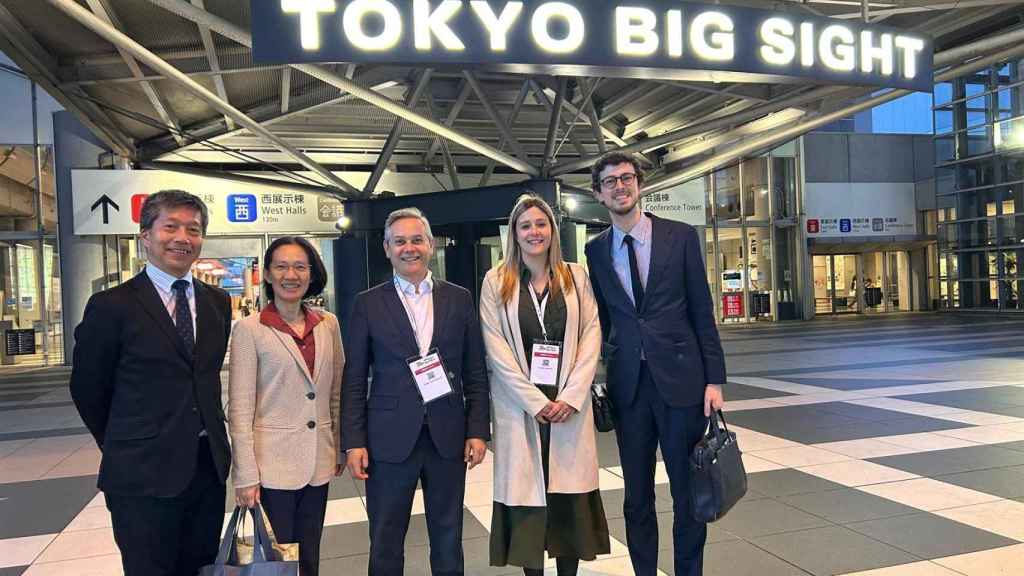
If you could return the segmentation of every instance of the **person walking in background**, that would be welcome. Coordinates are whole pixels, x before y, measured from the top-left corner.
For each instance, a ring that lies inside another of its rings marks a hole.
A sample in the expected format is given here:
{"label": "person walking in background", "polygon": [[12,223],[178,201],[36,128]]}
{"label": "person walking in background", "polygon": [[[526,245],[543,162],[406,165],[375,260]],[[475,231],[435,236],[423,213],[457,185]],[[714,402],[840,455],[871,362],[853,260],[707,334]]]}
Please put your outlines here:
{"label": "person walking in background", "polygon": [[197,196],[176,189],[148,195],[140,211],[140,238],[149,259],[143,272],[117,287],[94,294],[88,301],[82,322],[76,327],[70,392],[80,415],[102,452],[98,485],[105,495],[125,576],[192,576],[216,558],[223,520],[226,478],[231,460],[222,407],[220,374],[231,329],[231,303],[227,292],[192,278],[191,267],[200,254],[209,221],[207,207]]}
{"label": "person walking in background", "polygon": [[430,547],[431,573],[436,576],[464,574],[462,531],[466,469],[482,462],[490,436],[489,391],[479,321],[471,294],[461,287],[433,278],[428,267],[435,246],[429,223],[419,210],[411,208],[390,213],[385,224],[384,249],[394,269],[393,279],[357,295],[344,342],[348,356],[343,383],[342,443],[353,478],[365,479],[370,536],[370,576],[402,576],[404,568],[404,543],[418,481],[422,485]]}
{"label": "person walking in background", "polygon": [[591,391],[601,345],[601,335],[596,302],[584,267],[562,261],[558,230],[551,207],[538,196],[523,195],[510,214],[505,260],[487,273],[482,289],[480,314],[492,382],[494,422],[494,497],[490,543],[490,564],[495,566],[514,565],[523,567],[525,576],[543,575],[545,552],[555,558],[559,576],[575,576],[580,559],[591,560],[610,551],[609,534],[598,486],[598,463]]}
{"label": "person walking in background", "polygon": [[589,242],[585,250],[607,344],[605,354],[608,376],[608,392],[616,421],[616,432],[625,486],[624,510],[627,542],[636,576],[653,576],[658,570],[658,527],[655,506],[654,475],[659,444],[670,482],[674,513],[673,530],[675,573],[680,576],[700,576],[703,568],[703,550],[707,533],[706,524],[693,521],[689,498],[689,455],[706,430],[709,413],[724,405],[722,386],[726,380],[725,359],[715,322],[700,241],[695,229],[687,224],[661,219],[641,211],[640,201],[643,172],[635,157],[612,151],[597,161],[592,169],[592,190],[596,199],[607,208],[613,225]]}
{"label": "person walking in background", "polygon": [[303,237],[283,237],[272,242],[263,258],[263,290],[268,304],[259,314],[248,316],[236,324],[231,341],[229,392],[229,429],[234,449],[232,475],[238,505],[249,507],[261,502],[279,542],[299,543],[301,576],[317,576],[319,568],[320,549],[330,478],[341,473],[343,460],[339,455],[338,442],[342,377],[345,361],[338,319],[330,312],[312,309],[302,301],[320,294],[328,281],[325,267],[315,248]]}

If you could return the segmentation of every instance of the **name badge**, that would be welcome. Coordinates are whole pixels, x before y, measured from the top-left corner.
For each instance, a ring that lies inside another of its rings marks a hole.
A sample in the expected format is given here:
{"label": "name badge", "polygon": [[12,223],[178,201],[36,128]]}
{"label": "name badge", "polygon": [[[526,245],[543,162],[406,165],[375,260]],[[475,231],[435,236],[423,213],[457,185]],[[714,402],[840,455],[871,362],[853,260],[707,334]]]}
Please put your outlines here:
{"label": "name badge", "polygon": [[453,393],[453,389],[438,351],[434,350],[423,356],[409,360],[409,367],[414,379],[424,404],[428,403]]}
{"label": "name badge", "polygon": [[561,344],[557,342],[545,341],[535,341],[532,348],[531,372],[530,379],[534,385],[557,386],[561,351]]}

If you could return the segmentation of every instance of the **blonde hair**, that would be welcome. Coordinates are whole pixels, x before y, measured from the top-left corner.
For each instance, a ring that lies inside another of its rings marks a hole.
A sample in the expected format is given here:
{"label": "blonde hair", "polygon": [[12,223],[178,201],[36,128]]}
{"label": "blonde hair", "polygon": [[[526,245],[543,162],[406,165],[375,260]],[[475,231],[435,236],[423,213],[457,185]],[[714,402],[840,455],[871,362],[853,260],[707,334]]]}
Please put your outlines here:
{"label": "blonde hair", "polygon": [[503,303],[507,303],[512,299],[523,268],[522,254],[517,237],[517,221],[529,208],[537,208],[543,212],[547,218],[552,231],[550,245],[548,251],[548,265],[551,272],[550,294],[555,295],[561,292],[570,293],[574,284],[569,267],[564,261],[561,250],[559,230],[551,207],[541,198],[533,194],[525,194],[519,197],[509,217],[508,226],[509,230],[506,241],[505,258],[500,267],[500,278],[501,282],[500,295]]}

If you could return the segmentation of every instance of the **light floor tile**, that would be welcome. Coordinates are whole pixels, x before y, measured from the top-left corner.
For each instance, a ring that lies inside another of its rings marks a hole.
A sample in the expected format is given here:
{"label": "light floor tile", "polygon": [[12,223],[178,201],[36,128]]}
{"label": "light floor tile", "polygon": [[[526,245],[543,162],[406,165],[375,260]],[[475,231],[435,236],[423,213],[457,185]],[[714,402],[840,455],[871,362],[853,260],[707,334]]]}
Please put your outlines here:
{"label": "light floor tile", "polygon": [[1024,503],[1012,500],[1001,500],[987,503],[935,512],[937,515],[981,529],[1020,541],[1024,541]]}
{"label": "light floor tile", "polygon": [[978,443],[966,440],[944,436],[929,432],[922,433],[917,433],[898,435],[878,437],[874,439],[876,440],[912,449],[921,452],[961,448],[978,445]]}
{"label": "light floor tile", "polygon": [[859,487],[860,490],[909,506],[926,511],[933,511],[991,502],[999,499],[998,497],[928,478],[920,478],[910,480]]}
{"label": "light floor tile", "polygon": [[754,456],[789,467],[799,467],[845,461],[851,459],[850,457],[810,446],[794,446],[769,450],[750,451]]}
{"label": "light floor tile", "polygon": [[0,540],[0,568],[30,565],[39,555],[58,535],[54,534],[42,535]]}
{"label": "light floor tile", "polygon": [[[581,562],[579,572],[579,576],[633,576],[634,572],[629,558],[623,557],[618,557],[614,558],[601,559],[591,562]],[[547,569],[545,575],[554,575],[555,571],[551,569]],[[665,576],[665,572],[660,570],[656,573],[660,576]]]}
{"label": "light floor tile", "polygon": [[743,452],[748,452],[800,446],[800,444],[786,439],[766,434],[753,430],[737,426],[730,426],[729,430],[737,434],[737,442]]}
{"label": "light floor tile", "polygon": [[367,513],[362,501],[359,497],[331,500],[327,502],[324,525],[329,526],[368,521]]}
{"label": "light floor tile", "polygon": [[465,495],[464,506],[470,507],[475,506],[490,505],[493,501],[493,483],[489,482],[481,482],[467,485]]}
{"label": "light floor tile", "polygon": [[4,458],[31,442],[31,439],[24,439],[20,440],[13,440],[0,442],[0,464],[2,464]]}
{"label": "light floor tile", "polygon": [[1005,424],[1017,422],[1022,422],[1023,419],[1015,417],[985,412],[973,411],[958,412],[943,414],[940,418],[976,426],[982,426],[1000,424]]}
{"label": "light floor tile", "polygon": [[45,473],[41,479],[46,479],[79,476],[94,475],[98,474],[100,462],[103,454],[94,446],[85,446],[69,456]]}
{"label": "light floor tile", "polygon": [[914,449],[885,442],[872,438],[814,444],[811,446],[858,459],[865,459],[907,454],[915,452]]}
{"label": "light floor tile", "polygon": [[994,423],[996,427],[1005,429],[1016,432],[1024,432],[1024,421],[1021,421],[1021,419],[1017,419],[1017,421],[1008,423],[1006,422],[998,423]]}
{"label": "light floor tile", "polygon": [[602,491],[606,491],[622,489],[624,488],[624,481],[622,477],[618,476],[607,470],[601,469],[598,471],[599,477],[599,489]]}
{"label": "light floor tile", "polygon": [[617,476],[622,477],[623,477],[623,471],[621,466],[616,466],[612,467],[608,467],[603,469],[606,470]]}
{"label": "light floor tile", "polygon": [[493,505],[481,506],[475,506],[467,508],[480,524],[489,532],[491,528],[491,524],[493,511]]}
{"label": "light floor tile", "polygon": [[913,563],[872,570],[846,574],[841,576],[962,576],[962,574],[949,569],[929,561],[922,561]]}
{"label": "light floor tile", "polygon": [[729,380],[742,384],[795,394],[822,394],[836,391],[830,388],[814,386],[793,383],[781,380],[757,377],[730,377]]}
{"label": "light floor tile", "polygon": [[772,399],[758,399],[736,400],[728,400],[726,409],[732,411],[755,410],[769,408],[777,408],[783,404],[775,401],[777,398]]}
{"label": "light floor tile", "polygon": [[481,482],[493,482],[493,462],[482,462],[466,473],[466,483],[469,484]]}
{"label": "light floor tile", "polygon": [[36,561],[42,563],[69,560],[114,554],[119,553],[115,542],[112,529],[108,528],[100,528],[98,529],[61,533],[40,555]]}
{"label": "light floor tile", "polygon": [[1018,431],[1009,429],[1004,427],[1009,425],[991,425],[939,431],[935,432],[937,434],[983,444],[991,444],[1024,441],[1024,431]]}
{"label": "light floor tile", "polygon": [[424,498],[422,489],[417,489],[414,494],[412,506],[410,514],[413,515],[421,514],[425,514],[425,509]]}
{"label": "light floor tile", "polygon": [[745,471],[749,474],[754,473],[783,469],[787,467],[780,464],[763,459],[748,453],[742,453],[742,459]]}
{"label": "light floor tile", "polygon": [[798,470],[850,487],[854,487],[913,479],[920,476],[908,472],[862,460],[851,460],[849,461],[803,467]]}
{"label": "light floor tile", "polygon": [[112,527],[112,523],[109,511],[104,507],[85,507],[62,532],[70,532]]}
{"label": "light floor tile", "polygon": [[1024,544],[937,559],[934,562],[968,576],[1018,576],[1024,563]]}
{"label": "light floor tile", "polygon": [[805,405],[832,402],[842,402],[865,398],[865,394],[860,391],[830,391],[832,392],[813,394],[788,396],[775,399],[779,404],[792,406],[793,405]]}
{"label": "light floor tile", "polygon": [[656,462],[654,480],[655,484],[668,484],[670,480],[663,461]]}
{"label": "light floor tile", "polygon": [[103,492],[98,492],[94,498],[90,502],[86,507],[88,508],[97,507],[106,507],[105,496]]}
{"label": "light floor tile", "polygon": [[936,416],[950,413],[960,411],[959,408],[938,405],[887,397],[877,397],[868,399],[852,400],[849,403],[870,407],[895,411],[911,414],[925,416]]}
{"label": "light floor tile", "polygon": [[65,576],[73,574],[77,576],[119,576],[123,574],[120,554],[109,554],[101,556],[54,562],[34,564],[24,572],[22,576]]}

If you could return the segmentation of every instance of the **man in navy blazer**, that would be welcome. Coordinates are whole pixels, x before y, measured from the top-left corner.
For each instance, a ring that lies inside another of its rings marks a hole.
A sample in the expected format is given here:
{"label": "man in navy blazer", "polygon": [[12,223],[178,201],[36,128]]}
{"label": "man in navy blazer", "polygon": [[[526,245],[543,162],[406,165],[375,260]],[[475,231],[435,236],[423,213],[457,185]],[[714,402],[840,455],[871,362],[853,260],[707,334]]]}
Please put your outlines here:
{"label": "man in navy blazer", "polygon": [[[402,576],[404,565],[404,542],[418,480],[422,485],[430,546],[431,569],[434,575],[463,575],[462,525],[466,470],[482,462],[490,436],[489,393],[481,330],[471,294],[463,288],[432,277],[428,267],[433,250],[433,238],[428,221],[416,208],[393,211],[386,222],[384,248],[395,270],[394,279],[357,295],[345,339],[346,363],[343,381],[341,447],[347,451],[348,467],[355,478],[365,479],[370,536],[369,576]],[[409,363],[436,353],[441,359],[443,374],[434,373],[440,380],[446,375],[452,393],[432,399],[433,388],[420,389]],[[367,382],[372,368],[372,383]]]}
{"label": "man in navy blazer", "polygon": [[587,243],[586,254],[605,339],[604,354],[607,365],[608,391],[617,421],[616,432],[625,485],[624,514],[631,561],[637,576],[653,576],[658,570],[658,536],[654,484],[656,449],[660,444],[673,498],[673,530],[675,573],[682,576],[700,576],[707,525],[693,521],[689,500],[689,454],[704,432],[710,412],[724,406],[722,387],[726,380],[724,356],[717,329],[697,230],[684,223],[664,220],[642,212],[639,201],[644,176],[639,163],[629,155],[611,151],[592,167],[592,188],[596,199],[609,210],[613,226]]}

